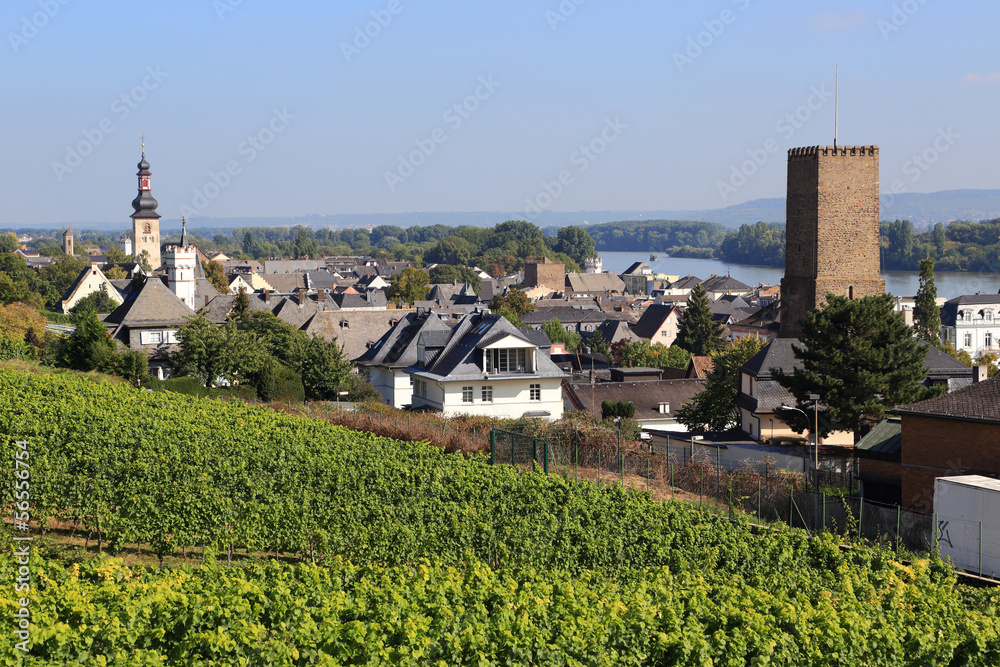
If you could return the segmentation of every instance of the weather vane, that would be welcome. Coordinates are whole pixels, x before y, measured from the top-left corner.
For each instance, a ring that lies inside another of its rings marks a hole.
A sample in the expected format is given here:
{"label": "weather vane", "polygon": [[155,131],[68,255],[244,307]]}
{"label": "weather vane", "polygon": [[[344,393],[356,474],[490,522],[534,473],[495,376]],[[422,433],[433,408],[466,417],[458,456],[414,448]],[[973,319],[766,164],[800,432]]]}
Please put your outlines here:
{"label": "weather vane", "polygon": [[142,149],[143,155],[144,153],[144,133],[142,132],[140,132],[141,147]]}

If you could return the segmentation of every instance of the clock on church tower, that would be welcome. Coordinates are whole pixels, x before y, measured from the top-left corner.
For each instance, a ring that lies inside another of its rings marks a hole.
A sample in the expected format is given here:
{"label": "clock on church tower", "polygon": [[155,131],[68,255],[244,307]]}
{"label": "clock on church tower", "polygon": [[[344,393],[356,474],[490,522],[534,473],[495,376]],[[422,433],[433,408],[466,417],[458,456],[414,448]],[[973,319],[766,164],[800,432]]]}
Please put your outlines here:
{"label": "clock on church tower", "polygon": [[159,226],[160,215],[156,211],[158,203],[151,193],[151,176],[150,167],[143,150],[141,160],[138,165],[138,194],[132,202],[134,213],[130,216],[133,222],[133,230],[135,241],[134,251],[137,257],[146,252],[151,269],[158,269],[161,265]]}

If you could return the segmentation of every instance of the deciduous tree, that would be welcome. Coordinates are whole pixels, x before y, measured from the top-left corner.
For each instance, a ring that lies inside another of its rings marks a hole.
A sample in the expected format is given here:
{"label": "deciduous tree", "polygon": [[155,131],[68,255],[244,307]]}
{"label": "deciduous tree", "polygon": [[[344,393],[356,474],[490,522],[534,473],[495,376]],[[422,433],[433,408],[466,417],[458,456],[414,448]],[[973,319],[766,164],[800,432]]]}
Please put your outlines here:
{"label": "deciduous tree", "polygon": [[415,301],[426,299],[430,277],[427,272],[413,268],[406,268],[393,279],[391,284],[386,290],[386,298],[392,302],[402,301],[412,306]]}
{"label": "deciduous tree", "polygon": [[682,407],[677,413],[677,420],[688,428],[694,430],[727,431],[739,425],[740,412],[736,403],[739,387],[739,369],[767,345],[766,340],[753,336],[747,336],[731,342],[724,350],[712,354],[713,367],[707,378],[705,389],[696,395],[692,402]]}

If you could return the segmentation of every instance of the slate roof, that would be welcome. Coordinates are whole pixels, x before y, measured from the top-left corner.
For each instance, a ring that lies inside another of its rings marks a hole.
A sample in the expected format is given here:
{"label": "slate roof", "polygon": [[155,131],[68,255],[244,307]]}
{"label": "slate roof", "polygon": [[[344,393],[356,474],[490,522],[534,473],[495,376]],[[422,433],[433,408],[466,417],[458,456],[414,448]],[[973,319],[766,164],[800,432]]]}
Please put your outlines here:
{"label": "slate roof", "polygon": [[604,314],[594,309],[584,309],[567,306],[541,308],[526,315],[521,320],[526,325],[539,325],[544,324],[553,319],[558,319],[561,324],[578,324],[586,322],[601,323],[607,318]]}
{"label": "slate roof", "polygon": [[637,261],[628,267],[621,275],[648,275],[648,273],[643,273],[643,271],[649,271],[649,266],[645,262]]}
{"label": "slate roof", "polygon": [[[973,295],[963,295],[947,301],[941,309],[942,326],[956,326],[957,320],[957,315],[961,307],[972,308],[978,312],[977,306],[989,306],[1000,307],[1000,294],[975,294]],[[1000,316],[1000,312],[995,314]]]}
{"label": "slate roof", "polygon": [[675,281],[670,284],[670,289],[692,289],[703,282],[701,279],[689,273],[688,275]]}
{"label": "slate roof", "polygon": [[592,274],[582,273],[567,273],[565,276],[565,287],[570,290],[576,292],[615,292],[622,293],[625,289],[625,284],[618,275],[611,273]]}
{"label": "slate roof", "polygon": [[[256,260],[247,260],[231,259],[220,263],[222,264],[224,269],[227,274],[235,272],[244,272],[263,273],[263,264]],[[242,271],[237,269],[243,269]]]}
{"label": "slate roof", "polygon": [[932,381],[940,381],[958,378],[967,378],[971,381],[974,374],[974,370],[933,345],[928,345],[924,361],[928,379]]}
{"label": "slate roof", "polygon": [[801,342],[797,339],[789,338],[779,338],[773,340],[745,364],[741,367],[740,371],[752,375],[759,380],[772,379],[771,368],[779,368],[790,373],[793,369],[801,367],[801,363],[794,357],[793,344],[801,346]]}
{"label": "slate roof", "polygon": [[859,441],[855,446],[858,455],[865,458],[871,458],[884,460],[889,459],[898,459],[901,453],[901,420],[897,418],[890,418],[882,421]]}
{"label": "slate roof", "polygon": [[308,289],[331,289],[338,285],[335,277],[329,270],[319,270],[315,271],[305,271]]}
{"label": "slate roof", "polygon": [[624,340],[625,341],[636,342],[642,339],[631,330],[628,323],[622,320],[613,318],[607,318],[595,329],[600,332],[609,345],[610,344]]}
{"label": "slate roof", "polygon": [[307,289],[307,273],[303,272],[282,272],[280,273],[267,273],[261,276],[272,288],[275,292],[290,293],[298,289]]}
{"label": "slate roof", "polygon": [[433,312],[422,311],[408,313],[380,337],[376,343],[355,360],[359,365],[370,366],[385,366],[391,368],[405,368],[417,363],[417,341],[421,332],[427,336],[433,332],[448,335],[452,329]]}
{"label": "slate roof", "polygon": [[104,322],[109,325],[114,325],[135,327],[163,325],[180,325],[195,313],[157,278],[151,278],[146,280],[141,289],[128,295],[123,303],[105,318]]}
{"label": "slate roof", "polygon": [[[639,382],[612,382],[598,383],[592,387],[589,383],[570,382],[563,384],[574,403],[599,418],[601,414],[601,401],[620,401],[633,402],[636,406],[635,418],[638,422],[673,418],[682,406],[690,402],[705,386],[704,381],[695,379],[680,379]],[[659,410],[660,403],[669,403],[669,411],[663,415]]]}
{"label": "slate roof", "polygon": [[315,313],[301,329],[310,336],[317,333],[327,341],[335,340],[344,347],[345,359],[356,359],[362,355],[373,345],[392,327],[394,322],[405,316],[408,311],[367,309],[355,311],[328,311]]}
{"label": "slate roof", "polygon": [[703,287],[710,292],[733,291],[748,292],[753,291],[751,287],[730,276],[713,276],[702,282]]}
{"label": "slate roof", "polygon": [[1000,374],[988,380],[968,386],[932,399],[896,408],[894,412],[903,416],[910,415],[994,424],[1000,424]]}
{"label": "slate roof", "polygon": [[546,332],[542,330],[531,329],[526,327],[522,327],[517,329],[525,339],[536,345],[541,349],[548,349],[552,344]]}
{"label": "slate roof", "polygon": [[291,260],[283,259],[281,260],[265,260],[263,264],[263,272],[268,274],[283,273],[287,273],[316,270],[325,268],[325,260]]}
{"label": "slate roof", "polygon": [[652,339],[673,311],[677,311],[679,317],[681,312],[674,306],[663,304],[651,304],[647,308],[638,321],[632,328],[632,332],[641,338]]}
{"label": "slate roof", "polygon": [[[506,319],[498,315],[478,311],[464,317],[454,328],[439,354],[424,367],[414,364],[407,371],[431,379],[458,381],[483,379],[480,348],[510,335],[527,341],[526,337]],[[491,379],[539,377],[565,377],[564,373],[553,363],[547,354],[541,353],[535,355],[537,366],[534,373],[513,374],[501,373],[491,374]],[[436,345],[440,342],[434,337],[429,337]]]}
{"label": "slate roof", "polygon": [[334,294],[331,298],[338,308],[343,309],[376,308],[381,309],[386,308],[387,304],[387,299],[384,291],[374,291],[363,294],[350,294],[346,293]]}

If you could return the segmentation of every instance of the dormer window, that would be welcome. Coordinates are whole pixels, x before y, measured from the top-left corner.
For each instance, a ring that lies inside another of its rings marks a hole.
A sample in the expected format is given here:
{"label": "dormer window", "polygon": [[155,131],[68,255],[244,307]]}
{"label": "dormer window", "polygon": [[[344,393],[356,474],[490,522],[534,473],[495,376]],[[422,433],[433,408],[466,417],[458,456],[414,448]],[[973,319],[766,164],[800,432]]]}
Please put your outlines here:
{"label": "dormer window", "polygon": [[993,311],[991,310],[984,310],[983,313],[983,318],[985,322],[992,322],[993,320]]}
{"label": "dormer window", "polygon": [[487,359],[487,373],[505,373],[524,372],[527,368],[527,359],[526,350],[523,348],[510,349],[503,348],[499,349],[487,350],[485,352]]}

